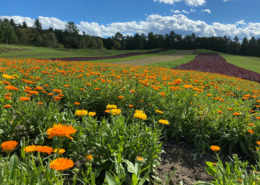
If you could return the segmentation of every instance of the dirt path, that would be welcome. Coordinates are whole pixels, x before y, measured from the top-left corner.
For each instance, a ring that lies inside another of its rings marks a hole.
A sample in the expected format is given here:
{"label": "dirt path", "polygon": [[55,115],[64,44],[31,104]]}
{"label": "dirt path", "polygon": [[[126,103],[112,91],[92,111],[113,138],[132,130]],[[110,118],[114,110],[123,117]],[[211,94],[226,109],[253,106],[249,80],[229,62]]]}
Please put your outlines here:
{"label": "dirt path", "polygon": [[171,54],[157,56],[147,57],[134,60],[125,61],[119,62],[112,62],[115,64],[132,65],[141,66],[149,64],[151,64],[159,62],[166,62],[178,60],[182,58],[186,55],[189,55],[193,53],[193,50],[181,50]]}

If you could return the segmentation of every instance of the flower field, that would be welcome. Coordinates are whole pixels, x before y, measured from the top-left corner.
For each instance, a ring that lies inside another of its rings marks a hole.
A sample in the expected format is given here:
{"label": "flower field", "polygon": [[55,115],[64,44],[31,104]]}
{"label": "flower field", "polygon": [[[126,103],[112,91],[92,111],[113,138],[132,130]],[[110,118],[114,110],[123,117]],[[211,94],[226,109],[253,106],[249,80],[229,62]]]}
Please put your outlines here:
{"label": "flower field", "polygon": [[184,140],[194,146],[198,154],[211,152],[210,146],[215,145],[221,148],[221,154],[231,154],[235,153],[253,157],[256,144],[259,140],[260,128],[260,84],[255,82],[218,74],[200,72],[196,71],[174,70],[147,66],[143,67],[102,63],[70,62],[29,59],[0,59],[1,72],[0,83],[1,116],[0,121],[0,139],[2,150],[0,184],[73,184],[124,184],[139,185],[143,184],[148,180],[152,183],[160,180],[156,175],[155,168],[159,166],[162,142],[169,140]]}

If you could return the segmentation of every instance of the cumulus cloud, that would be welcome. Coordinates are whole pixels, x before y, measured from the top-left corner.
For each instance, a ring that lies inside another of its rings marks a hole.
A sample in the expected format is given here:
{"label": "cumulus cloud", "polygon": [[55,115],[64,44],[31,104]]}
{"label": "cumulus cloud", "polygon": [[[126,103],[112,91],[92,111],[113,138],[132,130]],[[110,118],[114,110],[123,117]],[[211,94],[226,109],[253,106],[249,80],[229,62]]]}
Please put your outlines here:
{"label": "cumulus cloud", "polygon": [[241,20],[239,21],[238,22],[237,20],[236,25],[243,25],[247,24],[243,21],[245,20]]}
{"label": "cumulus cloud", "polygon": [[187,4],[189,6],[201,6],[205,4],[206,2],[206,0],[154,0],[154,2],[156,2],[168,4],[174,4],[176,2],[184,1],[186,5]]}
{"label": "cumulus cloud", "polygon": [[190,11],[190,12],[194,12],[193,13],[197,11],[191,8]]}
{"label": "cumulus cloud", "polygon": [[[150,32],[157,34],[163,34],[170,33],[173,29],[176,33],[184,35],[194,33],[198,36],[203,36],[207,37],[214,36],[223,36],[225,35],[233,38],[236,34],[240,40],[245,37],[249,38],[253,37],[260,37],[260,23],[256,23],[250,22],[246,24],[243,28],[237,26],[237,24],[224,24],[217,22],[211,24],[207,24],[206,22],[198,20],[192,20],[181,14],[175,14],[171,16],[164,16],[156,14],[146,16],[146,21],[119,22],[115,22],[105,25],[94,22],[87,22],[81,21],[77,26],[81,32],[85,31],[86,34],[98,36],[102,37],[109,36],[114,36],[116,32],[120,32],[126,35],[132,35],[135,33],[143,33],[147,34]],[[50,27],[56,28],[58,29],[65,28],[66,21],[62,21],[56,18],[50,17],[45,17],[39,16],[38,18],[42,24],[44,29],[48,29]],[[10,19],[13,18],[16,23],[22,23],[23,21],[27,22],[28,26],[33,26],[34,19],[28,17],[12,16],[0,16],[1,19],[6,18]],[[237,22],[244,23],[239,21]]]}
{"label": "cumulus cloud", "polygon": [[184,13],[189,14],[190,12],[183,10],[181,11]]}
{"label": "cumulus cloud", "polygon": [[179,13],[181,12],[178,10],[174,10],[176,11],[171,10],[171,12],[176,14]]}
{"label": "cumulus cloud", "polygon": [[204,9],[202,10],[201,11],[201,12],[205,12],[210,14],[211,13],[210,9]]}

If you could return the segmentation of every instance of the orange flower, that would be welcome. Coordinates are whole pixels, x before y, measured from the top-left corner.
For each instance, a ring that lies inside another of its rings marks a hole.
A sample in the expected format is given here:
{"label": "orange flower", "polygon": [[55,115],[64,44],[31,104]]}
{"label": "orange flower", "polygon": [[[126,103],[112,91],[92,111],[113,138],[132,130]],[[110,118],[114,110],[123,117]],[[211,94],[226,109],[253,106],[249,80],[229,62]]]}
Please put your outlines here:
{"label": "orange flower", "polygon": [[75,134],[77,130],[73,128],[73,126],[69,125],[71,126],[63,125],[59,123],[58,125],[56,124],[55,123],[53,127],[48,129],[47,131],[47,135],[49,135],[48,139],[49,138],[50,139],[54,137],[59,137],[57,138],[63,139],[67,137],[70,139],[74,139],[69,135],[74,134]]}
{"label": "orange flower", "polygon": [[60,158],[53,160],[50,164],[50,168],[53,169],[57,170],[58,171],[63,171],[70,168],[74,166],[74,164],[72,160],[67,158]]}
{"label": "orange flower", "polygon": [[118,96],[119,99],[123,99],[125,97],[121,96]]}
{"label": "orange flower", "polygon": [[224,112],[222,111],[218,111],[219,114],[222,114]]}
{"label": "orange flower", "polygon": [[110,113],[110,110],[105,110],[105,113]]}
{"label": "orange flower", "polygon": [[54,97],[55,100],[60,100],[62,98],[60,97]]}
{"label": "orange flower", "polygon": [[252,123],[248,124],[248,126],[255,126],[253,125],[255,124]]}
{"label": "orange flower", "polygon": [[36,95],[40,93],[37,91],[29,91],[29,94],[33,94]]}
{"label": "orange flower", "polygon": [[58,89],[54,89],[53,92],[62,93],[62,90]]}
{"label": "orange flower", "polygon": [[130,92],[134,93],[136,91],[134,90],[130,90]]}
{"label": "orange flower", "polygon": [[43,86],[47,87],[50,85],[46,84]]}
{"label": "orange flower", "polygon": [[135,106],[133,105],[129,105],[130,108],[133,108]]}
{"label": "orange flower", "polygon": [[165,97],[165,94],[167,93],[163,92],[158,93],[163,97]]}
{"label": "orange flower", "polygon": [[238,181],[241,182],[242,182],[242,179],[238,178]]}
{"label": "orange flower", "polygon": [[27,145],[24,149],[25,152],[27,153],[34,152],[38,150],[38,146],[32,145],[28,146]]}
{"label": "orange flower", "polygon": [[38,146],[37,148],[37,152],[46,153],[50,155],[53,151],[53,148],[52,147],[44,146]]}
{"label": "orange flower", "polygon": [[93,156],[89,154],[89,155],[86,156],[86,160],[89,162],[93,162]]}
{"label": "orange flower", "polygon": [[13,106],[9,105],[5,105],[2,107],[7,108],[11,108]]}
{"label": "orange flower", "polygon": [[43,105],[43,102],[38,102],[38,105]]}
{"label": "orange flower", "polygon": [[246,132],[250,133],[254,133],[254,131],[253,130],[249,130]]}
{"label": "orange flower", "polygon": [[74,102],[75,105],[80,105],[80,103],[78,102]]}
{"label": "orange flower", "polygon": [[260,141],[256,141],[257,145],[260,145]]}
{"label": "orange flower", "polygon": [[13,94],[11,93],[6,93],[5,96],[11,96]]}
{"label": "orange flower", "polygon": [[18,144],[18,142],[14,141],[6,141],[2,143],[1,146],[3,151],[7,153],[9,153],[13,151]]}
{"label": "orange flower", "polygon": [[232,108],[228,108],[229,111],[232,111],[234,109]]}
{"label": "orange flower", "polygon": [[94,90],[100,90],[100,88],[94,88]]}
{"label": "orange flower", "polygon": [[212,151],[219,151],[220,149],[220,147],[218,146],[213,145],[210,147]]}
{"label": "orange flower", "polygon": [[207,96],[212,96],[212,94],[207,94]]}
{"label": "orange flower", "polygon": [[7,96],[3,97],[8,100],[12,99],[12,97]]}
{"label": "orange flower", "polygon": [[260,120],[260,117],[255,117],[259,120]]}
{"label": "orange flower", "polygon": [[64,87],[69,87],[71,85],[64,85]]}
{"label": "orange flower", "polygon": [[235,116],[239,116],[241,114],[237,112],[236,112],[232,114]]}
{"label": "orange flower", "polygon": [[48,93],[49,97],[50,96],[54,95],[54,93]]}
{"label": "orange flower", "polygon": [[28,97],[20,97],[20,101],[27,101],[31,99]]}

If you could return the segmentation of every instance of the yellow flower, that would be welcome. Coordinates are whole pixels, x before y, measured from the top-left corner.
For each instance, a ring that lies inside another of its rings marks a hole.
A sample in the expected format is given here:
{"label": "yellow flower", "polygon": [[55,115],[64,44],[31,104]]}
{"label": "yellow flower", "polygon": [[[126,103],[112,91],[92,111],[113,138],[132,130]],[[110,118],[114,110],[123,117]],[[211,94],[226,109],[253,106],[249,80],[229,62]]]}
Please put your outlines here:
{"label": "yellow flower", "polygon": [[121,110],[119,109],[112,109],[111,112],[112,115],[117,115],[121,113]]}
{"label": "yellow flower", "polygon": [[76,116],[84,116],[88,114],[88,111],[84,110],[76,110],[75,115]]}
{"label": "yellow flower", "polygon": [[117,106],[115,105],[108,105],[107,104],[106,109],[117,109]]}
{"label": "yellow flower", "polygon": [[5,74],[1,76],[4,78],[7,79],[15,79],[15,77],[10,75]]}
{"label": "yellow flower", "polygon": [[[59,154],[61,154],[65,153],[65,150],[61,148],[60,150],[59,148]],[[54,153],[57,153],[58,149],[54,149]]]}
{"label": "yellow flower", "polygon": [[88,115],[93,116],[97,115],[96,114],[96,112],[89,112]]}
{"label": "yellow flower", "polygon": [[93,162],[93,156],[89,154],[89,155],[86,156],[86,160],[89,162]]}
{"label": "yellow flower", "polygon": [[159,110],[155,110],[156,114],[157,113],[163,114],[163,112]]}
{"label": "yellow flower", "polygon": [[169,122],[167,120],[163,120],[161,119],[160,118],[159,123],[167,125],[169,125]]}
{"label": "yellow flower", "polygon": [[143,119],[141,120],[146,120],[147,119],[147,115],[144,113],[143,112],[143,111],[136,110],[134,114],[134,118]]}
{"label": "yellow flower", "polygon": [[75,134],[77,130],[73,128],[73,126],[69,125],[71,126],[63,125],[59,123],[58,126],[56,123],[51,129],[50,127],[47,131],[47,135],[49,135],[48,139],[49,138],[50,139],[56,136],[57,137],[61,139],[63,139],[67,137],[70,139],[74,139],[69,135],[74,134]]}

